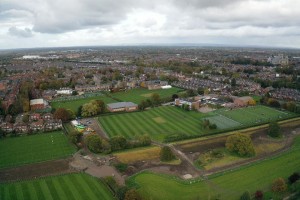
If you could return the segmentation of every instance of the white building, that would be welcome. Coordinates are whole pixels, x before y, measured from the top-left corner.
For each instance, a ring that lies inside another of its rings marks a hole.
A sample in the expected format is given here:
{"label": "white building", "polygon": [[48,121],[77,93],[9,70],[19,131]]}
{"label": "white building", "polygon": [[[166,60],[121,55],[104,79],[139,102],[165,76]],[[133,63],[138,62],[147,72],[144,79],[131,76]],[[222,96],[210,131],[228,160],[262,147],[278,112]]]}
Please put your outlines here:
{"label": "white building", "polygon": [[71,95],[73,91],[72,89],[68,88],[61,88],[60,90],[56,90],[57,95],[58,94],[67,95]]}

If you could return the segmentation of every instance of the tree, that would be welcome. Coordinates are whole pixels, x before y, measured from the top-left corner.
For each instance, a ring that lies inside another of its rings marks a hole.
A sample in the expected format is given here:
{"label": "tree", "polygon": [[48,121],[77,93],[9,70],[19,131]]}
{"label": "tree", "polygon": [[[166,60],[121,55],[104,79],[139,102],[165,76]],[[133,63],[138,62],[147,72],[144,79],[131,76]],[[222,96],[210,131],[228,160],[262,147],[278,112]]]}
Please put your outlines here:
{"label": "tree", "polygon": [[209,127],[209,129],[217,129],[217,125],[215,124],[210,124]]}
{"label": "tree", "polygon": [[172,97],[172,101],[176,101],[174,100],[180,97],[176,94],[173,94]]}
{"label": "tree", "polygon": [[247,190],[246,192],[244,192],[240,198],[240,200],[250,200],[251,199],[250,194]]}
{"label": "tree", "polygon": [[98,113],[98,109],[99,109],[97,105],[92,103],[87,103],[83,105],[82,108],[81,115],[84,117],[88,117],[96,115]]}
{"label": "tree", "polygon": [[141,146],[147,146],[151,145],[151,141],[152,143],[150,136],[146,134],[145,135],[139,136],[137,139]]}
{"label": "tree", "polygon": [[194,90],[190,89],[186,91],[187,95],[190,97],[192,97],[196,95],[196,92]]}
{"label": "tree", "polygon": [[82,105],[78,107],[76,115],[79,116],[81,116],[82,110]]}
{"label": "tree", "polygon": [[102,151],[105,153],[110,153],[111,151],[111,146],[109,142],[108,141],[103,139],[102,142]]}
{"label": "tree", "polygon": [[256,200],[262,200],[263,198],[263,192],[260,190],[259,190],[255,192],[255,196],[254,194]]}
{"label": "tree", "polygon": [[272,122],[269,124],[268,135],[274,138],[277,138],[281,136],[281,131],[280,127],[277,122]]}
{"label": "tree", "polygon": [[68,136],[70,140],[73,144],[76,144],[81,141],[82,135],[83,134],[78,131],[73,131],[69,133]]}
{"label": "tree", "polygon": [[288,181],[289,179],[289,183],[293,184],[294,183],[300,179],[300,177],[299,173],[295,172],[290,176],[289,175]]}
{"label": "tree", "polygon": [[0,138],[3,137],[7,136],[6,135],[6,132],[0,128]]}
{"label": "tree", "polygon": [[204,88],[198,88],[197,93],[200,95],[204,95]]}
{"label": "tree", "polygon": [[102,152],[102,141],[99,135],[95,134],[88,134],[85,138],[85,142],[90,151],[95,152],[93,153],[98,153]]}
{"label": "tree", "polygon": [[234,78],[232,78],[231,81],[231,86],[234,87],[238,84],[236,84],[236,79]]}
{"label": "tree", "polygon": [[203,122],[203,126],[204,128],[208,128],[210,124],[210,121],[208,119],[204,119]]}
{"label": "tree", "polygon": [[283,192],[287,190],[287,184],[286,184],[284,179],[282,178],[277,178],[279,179],[275,179],[272,184],[272,191],[275,192]]}
{"label": "tree", "polygon": [[156,93],[154,93],[153,95],[152,93],[151,99],[154,105],[159,105],[160,103],[160,95]]}
{"label": "tree", "polygon": [[170,161],[175,159],[175,157],[170,147],[166,146],[165,146],[161,148],[160,155],[160,160],[163,161]]}
{"label": "tree", "polygon": [[60,119],[64,122],[68,121],[70,118],[70,113],[64,108],[59,108],[54,112],[53,117],[56,119]]}
{"label": "tree", "polygon": [[129,190],[125,193],[125,197],[124,200],[142,200],[141,196],[139,195],[135,189],[131,189]]}
{"label": "tree", "polygon": [[280,103],[276,100],[272,98],[270,98],[267,100],[267,104],[272,107],[280,108]]}
{"label": "tree", "polygon": [[190,111],[190,106],[187,104],[182,104],[182,109],[186,111]]}
{"label": "tree", "polygon": [[248,101],[248,105],[252,106],[256,105],[256,101],[253,99],[252,99]]}
{"label": "tree", "polygon": [[22,120],[24,123],[28,123],[29,121],[29,115],[25,114],[24,114],[22,118]]}
{"label": "tree", "polygon": [[101,100],[93,100],[89,103],[91,103],[97,106],[97,113],[99,114],[100,113],[104,113],[105,109],[105,103]]}
{"label": "tree", "polygon": [[139,109],[143,111],[144,110],[145,110],[147,106],[147,102],[143,100],[142,100],[140,104],[138,105]]}
{"label": "tree", "polygon": [[291,112],[295,112],[297,106],[295,102],[288,102],[286,105],[286,109]]}
{"label": "tree", "polygon": [[226,144],[226,149],[231,152],[234,153],[236,153],[241,156],[251,156],[255,155],[255,151],[251,138],[247,135],[243,135],[239,133],[227,137]]}
{"label": "tree", "polygon": [[72,94],[73,96],[78,95],[78,92],[74,90],[73,92],[72,90]]}
{"label": "tree", "polygon": [[112,137],[110,140],[110,143],[112,151],[121,150],[126,148],[127,146],[127,141],[125,137],[123,136],[114,136],[116,137]]}
{"label": "tree", "polygon": [[69,120],[77,118],[76,117],[76,116],[74,112],[70,109],[65,109],[68,111],[69,115]]}

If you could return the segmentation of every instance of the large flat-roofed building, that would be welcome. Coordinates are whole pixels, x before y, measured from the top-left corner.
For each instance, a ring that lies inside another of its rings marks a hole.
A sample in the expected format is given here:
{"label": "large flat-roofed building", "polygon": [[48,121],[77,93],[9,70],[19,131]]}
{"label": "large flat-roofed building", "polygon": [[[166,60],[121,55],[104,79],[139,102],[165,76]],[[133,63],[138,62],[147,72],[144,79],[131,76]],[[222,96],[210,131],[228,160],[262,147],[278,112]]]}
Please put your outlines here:
{"label": "large flat-roofed building", "polygon": [[45,109],[46,108],[48,104],[47,101],[46,101],[43,99],[34,99],[30,100],[30,106],[31,110]]}
{"label": "large flat-roofed building", "polygon": [[113,103],[107,104],[107,107],[110,112],[119,112],[124,111],[128,112],[135,111],[138,109],[138,105],[131,102],[120,102],[116,103]]}

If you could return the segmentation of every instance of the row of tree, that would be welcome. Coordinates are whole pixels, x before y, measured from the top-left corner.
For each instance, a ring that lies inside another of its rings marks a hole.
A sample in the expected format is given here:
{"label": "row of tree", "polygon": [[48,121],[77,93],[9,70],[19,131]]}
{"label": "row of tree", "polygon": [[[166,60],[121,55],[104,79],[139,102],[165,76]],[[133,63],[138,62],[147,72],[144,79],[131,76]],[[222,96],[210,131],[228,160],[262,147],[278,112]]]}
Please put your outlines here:
{"label": "row of tree", "polygon": [[272,98],[268,95],[267,95],[260,99],[260,103],[263,104],[273,107],[277,108],[281,108],[287,110],[291,112],[298,113],[300,113],[300,105],[298,105],[293,101],[292,101],[281,103],[277,100],[273,98]]}
{"label": "row of tree", "polygon": [[131,140],[129,140],[122,136],[116,136],[111,138],[107,140],[106,139],[102,139],[98,134],[94,134],[92,133],[85,136],[85,143],[89,150],[95,153],[102,153],[100,152],[106,153],[110,153],[115,151],[133,148],[138,147],[147,146],[151,145],[151,138],[147,135],[138,136]]}

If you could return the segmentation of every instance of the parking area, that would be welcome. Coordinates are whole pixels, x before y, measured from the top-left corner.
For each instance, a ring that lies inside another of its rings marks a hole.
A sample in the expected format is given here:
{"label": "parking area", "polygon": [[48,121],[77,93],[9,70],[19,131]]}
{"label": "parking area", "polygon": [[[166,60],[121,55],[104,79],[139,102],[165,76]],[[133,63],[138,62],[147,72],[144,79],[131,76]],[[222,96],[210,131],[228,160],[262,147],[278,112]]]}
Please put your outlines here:
{"label": "parking area", "polygon": [[107,140],[108,137],[104,130],[101,128],[98,122],[97,118],[86,118],[78,120],[80,123],[87,127],[86,129],[90,128],[91,129],[93,130],[103,138],[106,138]]}

